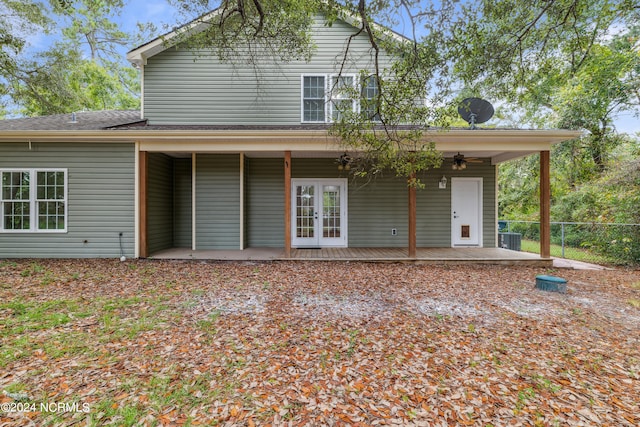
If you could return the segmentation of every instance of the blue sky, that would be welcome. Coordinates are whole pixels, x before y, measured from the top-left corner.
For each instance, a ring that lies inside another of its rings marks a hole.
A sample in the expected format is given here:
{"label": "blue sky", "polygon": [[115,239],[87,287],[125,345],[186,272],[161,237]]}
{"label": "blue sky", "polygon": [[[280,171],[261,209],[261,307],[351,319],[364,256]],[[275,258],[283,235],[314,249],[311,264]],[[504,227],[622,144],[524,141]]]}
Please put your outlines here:
{"label": "blue sky", "polygon": [[134,30],[137,22],[152,22],[161,29],[164,24],[174,26],[179,23],[177,22],[178,18],[175,9],[170,6],[167,0],[129,0],[121,17],[123,28],[127,30]]}

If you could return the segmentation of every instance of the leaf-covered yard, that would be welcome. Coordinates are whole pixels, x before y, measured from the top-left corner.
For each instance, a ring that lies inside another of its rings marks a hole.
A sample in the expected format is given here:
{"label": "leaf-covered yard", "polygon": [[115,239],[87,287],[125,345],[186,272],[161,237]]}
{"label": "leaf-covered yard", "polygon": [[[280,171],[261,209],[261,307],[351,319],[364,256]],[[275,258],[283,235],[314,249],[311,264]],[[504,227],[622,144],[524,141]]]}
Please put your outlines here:
{"label": "leaf-covered yard", "polygon": [[[0,261],[0,426],[57,425],[490,425],[640,425],[640,271],[551,271],[532,268],[492,266],[423,266],[364,263],[222,263],[91,260]],[[560,294],[534,289],[536,274],[556,274],[568,279],[568,293]]]}

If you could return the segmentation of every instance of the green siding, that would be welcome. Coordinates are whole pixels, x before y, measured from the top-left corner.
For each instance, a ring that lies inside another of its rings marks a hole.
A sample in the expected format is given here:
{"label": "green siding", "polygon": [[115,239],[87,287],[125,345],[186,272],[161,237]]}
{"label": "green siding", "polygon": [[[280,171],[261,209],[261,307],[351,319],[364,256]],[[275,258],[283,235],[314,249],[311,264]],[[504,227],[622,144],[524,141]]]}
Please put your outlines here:
{"label": "green siding", "polygon": [[292,168],[291,169],[292,178],[349,178],[347,173],[338,171],[336,159],[331,158],[321,159],[297,158],[293,158],[291,164]]}
{"label": "green siding", "polygon": [[[349,177],[348,188],[348,233],[350,247],[406,247],[408,243],[408,191],[405,180],[387,175],[366,183]],[[450,159],[446,159],[441,168],[426,172],[420,177],[426,188],[417,190],[417,246],[422,247],[451,247],[451,177],[483,177],[483,247],[495,247],[495,189],[496,169],[486,158],[482,164],[472,163],[466,171],[453,171],[449,169]],[[284,238],[283,227],[283,176],[282,159],[248,159],[246,172],[247,246],[264,246],[281,247]],[[339,172],[334,159],[316,159],[294,158],[292,162],[292,178],[345,178],[347,174]],[[448,179],[447,189],[438,189],[438,182],[444,174]],[[396,235],[392,235],[392,229],[396,229]]]}
{"label": "green siding", "polygon": [[175,247],[192,248],[192,163],[190,158],[188,159],[174,159],[174,224],[173,243]]}
{"label": "green siding", "polygon": [[75,142],[71,143],[31,143],[31,150],[28,143],[0,143],[0,168],[68,168],[68,224],[66,233],[0,233],[0,257],[9,258],[95,258],[120,256],[120,233],[122,233],[122,245],[126,257],[134,257],[135,205],[135,152],[133,143],[109,144]]}
{"label": "green siding", "polygon": [[[273,58],[266,58],[256,69],[251,65],[236,65],[219,61],[216,55],[204,51],[194,52],[178,48],[171,48],[150,58],[144,68],[144,114],[151,124],[207,124],[292,125],[301,123],[301,74],[329,74],[338,72],[347,40],[358,30],[342,21],[336,21],[330,28],[320,20],[313,26],[314,42],[317,47],[310,62],[301,61],[273,64]],[[371,48],[364,33],[353,40],[343,73],[354,73],[362,69],[373,70]]]}
{"label": "green siding", "polygon": [[[348,191],[348,234],[350,247],[406,247],[408,243],[408,191],[405,180],[387,175],[366,183],[349,178]],[[240,236],[240,182],[239,155],[212,155],[199,154],[197,158],[196,190],[197,194],[197,249],[238,249]],[[421,178],[426,187],[417,192],[417,243],[419,247],[451,247],[451,177],[483,177],[483,246],[495,247],[495,188],[496,166],[491,166],[487,158],[483,164],[471,164],[466,171],[450,171],[448,158],[442,168],[425,172]],[[284,243],[284,172],[281,158],[245,158],[245,245],[249,247],[282,247]],[[173,246],[189,247],[191,243],[191,160],[177,158],[173,163],[174,197],[174,237]],[[347,173],[338,171],[335,159],[319,159],[293,158],[292,163],[292,178],[345,178]],[[446,189],[438,189],[438,182],[443,175],[447,176],[448,184]],[[171,217],[165,213],[163,218]]]}
{"label": "green siding", "polygon": [[[349,181],[348,217],[349,247],[406,247],[408,242],[408,193],[406,180],[389,176],[376,178],[367,184],[357,181]],[[392,236],[392,229],[397,229],[397,234]]]}
{"label": "green siding", "polygon": [[[451,164],[445,160],[442,168],[428,171],[420,177],[425,187],[422,189],[417,190],[417,209],[416,228],[417,226],[416,238],[418,247],[451,247],[451,177],[456,175],[450,175],[451,170],[446,169]],[[444,174],[448,180],[447,189],[439,189],[439,181]]]}
{"label": "green siding", "polygon": [[[471,163],[465,171],[454,171],[450,169],[452,159],[445,159],[441,168],[428,171],[420,178],[426,187],[417,191],[417,247],[451,247],[451,177],[479,177],[483,179],[483,247],[496,247],[495,237],[496,223],[495,209],[496,197],[495,193],[496,167],[491,165],[489,159],[484,159],[484,163]],[[448,181],[446,189],[439,189],[438,183],[444,174]]]}
{"label": "green siding", "polygon": [[246,243],[248,247],[284,247],[284,170],[282,158],[277,159],[247,158],[245,173],[246,178],[245,187],[245,195]]}
{"label": "green siding", "polygon": [[198,154],[196,160],[196,249],[240,249],[240,155],[233,155]]}
{"label": "green siding", "polygon": [[[348,233],[350,247],[406,247],[408,243],[408,189],[404,179],[387,174],[368,183],[361,182],[350,177],[348,185]],[[484,159],[484,163],[473,163],[464,171],[452,171],[449,167],[451,160],[446,158],[441,168],[426,172],[420,177],[426,188],[417,190],[417,247],[451,247],[451,177],[483,177],[483,247],[495,247],[495,232],[496,226],[495,207],[496,197],[495,193],[496,167],[491,165],[489,159]],[[334,159],[292,159],[292,178],[335,178],[347,176],[338,172]],[[438,188],[438,182],[444,174],[448,180],[447,188],[443,190]],[[396,235],[392,235],[392,229],[396,229]]]}
{"label": "green siding", "polygon": [[148,166],[147,223],[147,239],[149,252],[152,253],[173,247],[173,162],[171,158],[163,154],[154,153],[150,153],[148,159]]}

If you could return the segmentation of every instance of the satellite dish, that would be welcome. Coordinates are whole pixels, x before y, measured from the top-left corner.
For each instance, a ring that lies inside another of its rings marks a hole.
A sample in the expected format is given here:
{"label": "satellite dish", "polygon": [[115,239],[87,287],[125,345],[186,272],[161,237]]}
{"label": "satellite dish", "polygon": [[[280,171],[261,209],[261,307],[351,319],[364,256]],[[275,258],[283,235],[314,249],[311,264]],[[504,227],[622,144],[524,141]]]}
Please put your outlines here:
{"label": "satellite dish", "polygon": [[477,124],[486,122],[494,115],[494,109],[490,102],[480,98],[465,98],[458,107],[458,112],[463,119],[469,123],[471,129],[475,129]]}

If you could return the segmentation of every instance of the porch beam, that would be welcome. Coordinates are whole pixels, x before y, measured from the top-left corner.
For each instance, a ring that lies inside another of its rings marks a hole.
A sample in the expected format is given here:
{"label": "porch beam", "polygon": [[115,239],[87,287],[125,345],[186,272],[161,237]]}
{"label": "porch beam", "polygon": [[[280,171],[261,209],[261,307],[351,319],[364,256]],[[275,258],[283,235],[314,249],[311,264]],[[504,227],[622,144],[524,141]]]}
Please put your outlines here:
{"label": "porch beam", "polygon": [[416,201],[417,193],[415,185],[413,185],[415,181],[415,174],[413,174],[409,181],[408,190],[408,215],[409,213],[408,222],[408,258],[416,258],[417,254],[417,213],[416,215],[417,205]]}
{"label": "porch beam", "polygon": [[540,154],[540,254],[542,258],[550,258],[550,151],[541,151]]}
{"label": "porch beam", "polygon": [[284,211],[285,224],[284,237],[285,241],[284,243],[285,255],[286,259],[291,257],[291,151],[285,151],[284,162]]}
{"label": "porch beam", "polygon": [[148,152],[144,151],[140,151],[138,164],[139,170],[139,234],[139,256],[143,258],[148,257],[147,224],[147,217],[148,213],[147,204],[148,182]]}

